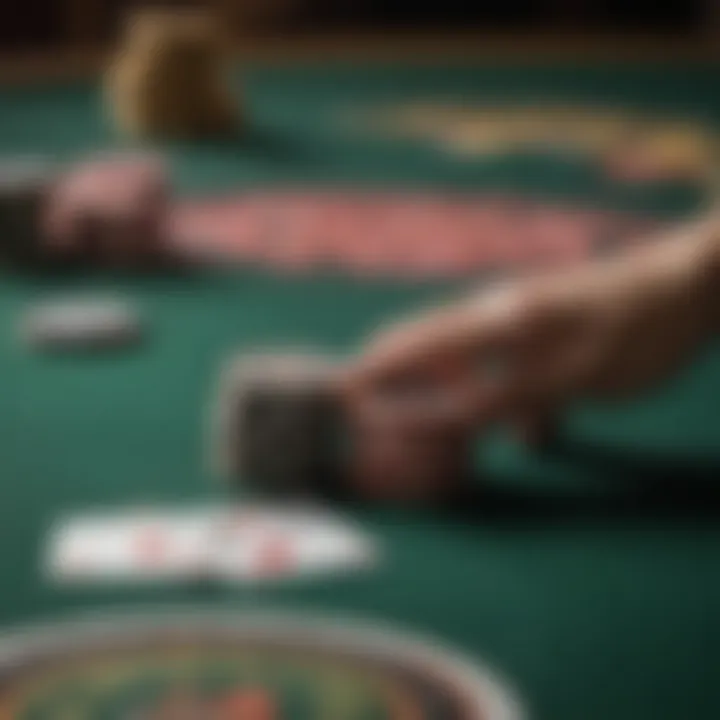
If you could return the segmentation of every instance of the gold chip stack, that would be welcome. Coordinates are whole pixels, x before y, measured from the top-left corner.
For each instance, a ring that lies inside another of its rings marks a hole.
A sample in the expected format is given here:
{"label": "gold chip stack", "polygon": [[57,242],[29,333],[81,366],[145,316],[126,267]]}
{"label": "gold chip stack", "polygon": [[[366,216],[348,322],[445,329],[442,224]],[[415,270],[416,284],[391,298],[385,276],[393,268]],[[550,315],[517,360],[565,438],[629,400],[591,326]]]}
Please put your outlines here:
{"label": "gold chip stack", "polygon": [[239,111],[231,88],[227,48],[219,24],[212,14],[203,11],[145,10],[134,14],[129,18],[121,46],[107,72],[105,86],[108,108],[118,132],[133,139],[187,140],[231,135],[239,126]]}

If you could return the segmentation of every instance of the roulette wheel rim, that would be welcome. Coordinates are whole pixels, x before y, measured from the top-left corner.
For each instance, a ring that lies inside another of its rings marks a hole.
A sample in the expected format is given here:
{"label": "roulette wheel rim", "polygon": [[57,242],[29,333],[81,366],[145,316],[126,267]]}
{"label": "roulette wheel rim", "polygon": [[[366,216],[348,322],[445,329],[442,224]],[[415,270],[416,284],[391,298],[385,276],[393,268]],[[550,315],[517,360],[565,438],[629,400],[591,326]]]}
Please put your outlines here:
{"label": "roulette wheel rim", "polygon": [[130,651],[144,647],[144,643],[181,642],[220,640],[229,647],[256,646],[272,649],[309,650],[332,660],[335,656],[344,661],[367,663],[380,668],[389,665],[410,671],[452,695],[461,709],[457,720],[528,720],[514,691],[506,681],[480,661],[463,654],[432,638],[386,624],[338,616],[267,611],[259,612],[243,612],[212,609],[175,609],[169,610],[152,609],[143,611],[94,613],[71,616],[5,632],[0,643],[0,700],[19,672],[21,683],[40,670],[40,685],[45,681],[42,672],[43,663],[56,661],[68,654],[89,653],[91,663],[98,653]]}

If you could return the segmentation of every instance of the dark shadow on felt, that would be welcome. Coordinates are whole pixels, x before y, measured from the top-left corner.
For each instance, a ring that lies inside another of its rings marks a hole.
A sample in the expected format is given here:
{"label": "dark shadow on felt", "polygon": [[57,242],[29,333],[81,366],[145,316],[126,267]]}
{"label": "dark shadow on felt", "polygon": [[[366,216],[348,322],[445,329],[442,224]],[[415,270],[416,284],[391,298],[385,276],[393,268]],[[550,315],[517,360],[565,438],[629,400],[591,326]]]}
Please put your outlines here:
{"label": "dark shadow on felt", "polygon": [[256,157],[264,161],[273,162],[306,162],[317,158],[314,154],[308,151],[306,143],[300,142],[294,138],[282,133],[279,129],[266,128],[251,125],[239,129],[232,134],[222,137],[194,141],[190,147],[194,150],[201,149],[219,152],[226,156],[236,155],[240,158],[248,159]]}
{"label": "dark shadow on felt", "polygon": [[134,280],[138,279],[164,281],[168,280],[201,281],[217,277],[218,270],[222,270],[222,264],[168,253],[163,256],[123,267],[112,267],[93,257],[73,258],[63,262],[41,261],[30,264],[17,264],[12,266],[13,273],[28,280],[59,281],[86,278],[125,280]]}
{"label": "dark shadow on felt", "polygon": [[570,442],[556,441],[547,453],[561,460],[585,476],[589,467],[594,478],[600,478],[605,487],[595,485],[592,491],[552,490],[548,491],[499,487],[476,477],[467,483],[461,495],[453,499],[441,510],[441,514],[456,522],[507,523],[523,522],[544,523],[586,523],[625,520],[650,521],[655,520],[680,521],[717,521],[720,517],[720,460],[708,461],[689,460],[656,453],[641,453],[576,441]]}

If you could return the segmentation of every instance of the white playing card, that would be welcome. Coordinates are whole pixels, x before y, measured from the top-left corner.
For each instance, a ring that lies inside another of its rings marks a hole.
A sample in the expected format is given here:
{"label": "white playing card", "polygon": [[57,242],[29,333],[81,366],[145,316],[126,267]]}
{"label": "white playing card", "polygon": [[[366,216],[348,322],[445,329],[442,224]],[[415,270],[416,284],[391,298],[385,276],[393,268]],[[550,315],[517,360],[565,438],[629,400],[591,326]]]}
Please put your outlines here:
{"label": "white playing card", "polygon": [[48,569],[52,577],[59,580],[78,580],[89,579],[114,581],[131,580],[146,581],[181,578],[199,570],[205,561],[204,549],[209,532],[210,515],[185,511],[132,510],[124,513],[91,513],[68,518],[58,523],[51,534],[48,557]]}
{"label": "white playing card", "polygon": [[228,512],[222,525],[215,525],[210,551],[215,571],[222,578],[232,581],[268,581],[370,567],[377,560],[377,547],[373,541],[350,522],[322,510],[294,508],[282,510],[257,509]]}
{"label": "white playing card", "polygon": [[123,512],[95,512],[62,519],[50,534],[46,569],[53,580],[61,582],[143,582],[191,579],[199,577],[234,582],[265,582],[317,574],[370,567],[377,558],[377,548],[370,538],[351,523],[327,511],[307,507],[225,506],[219,508],[130,510]]}

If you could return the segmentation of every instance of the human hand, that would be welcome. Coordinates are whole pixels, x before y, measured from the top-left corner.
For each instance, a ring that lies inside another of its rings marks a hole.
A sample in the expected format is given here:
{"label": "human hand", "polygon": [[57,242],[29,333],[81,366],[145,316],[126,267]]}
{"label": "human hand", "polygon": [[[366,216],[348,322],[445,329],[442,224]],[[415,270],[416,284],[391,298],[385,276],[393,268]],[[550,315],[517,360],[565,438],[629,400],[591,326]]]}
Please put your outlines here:
{"label": "human hand", "polygon": [[717,223],[706,221],[630,254],[569,271],[519,281],[394,326],[373,338],[348,374],[346,390],[356,412],[381,424],[397,437],[414,429],[472,428],[479,430],[498,421],[514,424],[529,440],[537,437],[567,402],[586,398],[617,399],[645,392],[672,375],[715,330],[720,291],[717,268],[718,244]]}

